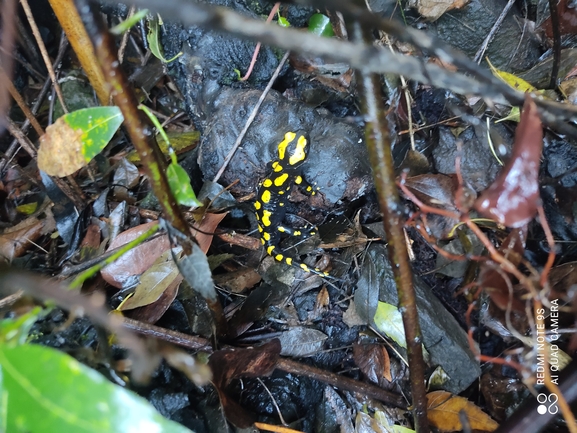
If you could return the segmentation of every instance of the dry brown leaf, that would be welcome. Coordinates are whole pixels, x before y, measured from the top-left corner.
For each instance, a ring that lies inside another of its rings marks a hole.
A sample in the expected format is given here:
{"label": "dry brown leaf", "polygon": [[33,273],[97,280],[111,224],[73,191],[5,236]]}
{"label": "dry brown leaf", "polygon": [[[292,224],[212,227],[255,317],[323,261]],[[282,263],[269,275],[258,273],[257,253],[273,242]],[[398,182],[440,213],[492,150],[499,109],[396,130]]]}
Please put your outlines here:
{"label": "dry brown leaf", "polygon": [[215,282],[218,286],[236,294],[244,292],[247,288],[255,287],[262,279],[260,275],[253,269],[246,268],[235,271],[218,274],[213,276]]}
{"label": "dry brown leaf", "polygon": [[0,256],[10,262],[15,258],[24,254],[39,237],[51,231],[55,230],[55,223],[53,218],[48,218],[41,220],[35,217],[31,217],[6,230],[0,236]]}
{"label": "dry brown leaf", "polygon": [[196,223],[192,226],[199,229],[200,231],[194,230],[196,229],[191,229],[191,234],[195,237],[198,244],[202,251],[206,254],[209,248],[212,243],[214,233],[218,225],[226,216],[228,212],[218,214],[210,213],[205,213],[200,224]]}
{"label": "dry brown leaf", "polygon": [[65,122],[63,118],[59,118],[54,124],[47,127],[44,135],[40,137],[40,145],[37,157],[39,169],[52,176],[64,177],[72,174],[81,168],[86,166],[87,162],[82,152],[82,144],[81,137],[83,133],[81,129],[74,130]]}
{"label": "dry brown leaf", "polygon": [[442,15],[446,12],[453,9],[459,9],[463,7],[469,3],[469,0],[418,0],[417,7],[419,14],[431,21],[435,21]]}
{"label": "dry brown leaf", "polygon": [[363,373],[371,382],[383,385],[383,378],[389,382],[393,381],[391,372],[390,359],[386,348],[379,344],[361,344],[355,343],[353,346],[353,356],[355,363]]}
{"label": "dry brown leaf", "polygon": [[435,391],[427,394],[428,403],[427,412],[428,419],[431,425],[443,432],[448,432],[461,431],[463,428],[459,418],[459,412],[464,411],[469,421],[472,430],[493,431],[499,426],[494,420],[477,406],[465,398],[454,395],[445,391]]}
{"label": "dry brown leaf", "polygon": [[[167,234],[153,239],[139,245],[122,255],[119,259],[103,268],[101,272],[103,278],[106,282],[115,287],[121,288],[126,281],[133,276],[141,274],[152,266],[159,256],[170,248],[170,244]],[[135,239],[149,229],[158,222],[150,222],[130,229],[118,235],[111,243],[108,250],[112,250],[128,243]]]}

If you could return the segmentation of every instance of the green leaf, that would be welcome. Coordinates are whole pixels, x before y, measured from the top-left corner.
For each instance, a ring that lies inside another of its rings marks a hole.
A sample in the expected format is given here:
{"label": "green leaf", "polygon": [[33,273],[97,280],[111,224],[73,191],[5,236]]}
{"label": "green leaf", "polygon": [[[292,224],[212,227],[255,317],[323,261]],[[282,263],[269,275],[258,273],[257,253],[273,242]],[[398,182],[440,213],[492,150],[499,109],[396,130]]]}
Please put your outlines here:
{"label": "green leaf", "polygon": [[110,32],[115,35],[120,35],[124,33],[129,30],[148,14],[148,9],[143,9],[138,11],[130,17],[110,29]]}
{"label": "green leaf", "polygon": [[16,318],[11,318],[0,320],[0,343],[6,343],[10,346],[22,345],[27,341],[31,328],[38,319],[46,314],[51,309],[44,310],[40,307],[36,307],[28,312]]}
{"label": "green leaf", "polygon": [[67,432],[82,433],[87,432],[100,433],[151,432],[178,433],[191,432],[184,427],[164,418],[143,398],[109,382],[99,373],[85,366],[69,356],[51,348],[34,345],[27,345],[10,348],[0,344],[0,391],[2,399],[0,407],[7,410],[6,431],[15,433],[20,432],[37,432],[48,433]]}
{"label": "green leaf", "polygon": [[160,44],[159,37],[159,24],[158,20],[154,19],[149,21],[149,31],[147,35],[147,39],[151,53],[160,60],[164,63],[170,63],[179,57],[184,53],[180,52],[176,55],[170,59],[165,58]]}
{"label": "green leaf", "polygon": [[82,153],[86,162],[90,162],[96,155],[100,153],[109,142],[114,135],[124,119],[122,114],[119,108],[115,106],[107,106],[105,107],[92,107],[79,110],[66,114],[61,118],[74,130],[81,129],[82,133],[80,138],[82,143]]}
{"label": "green leaf", "polygon": [[328,37],[333,37],[334,33],[330,19],[326,16],[318,13],[311,16],[309,20],[308,28],[309,32],[311,32],[319,36]]}
{"label": "green leaf", "polygon": [[520,122],[520,108],[518,107],[512,107],[508,115],[505,117],[494,122],[498,123],[509,120],[516,122]]}
{"label": "green leaf", "polygon": [[278,19],[277,21],[279,26],[286,28],[290,27],[290,23],[286,18],[281,16],[277,11]]}
{"label": "green leaf", "polygon": [[198,201],[190,183],[189,177],[185,170],[179,165],[171,162],[168,167],[166,173],[170,187],[179,205],[200,207],[204,204]]}
{"label": "green leaf", "polygon": [[374,321],[378,329],[387,336],[396,342],[401,347],[406,348],[406,342],[402,316],[400,312],[396,306],[383,302],[379,302],[377,308],[374,318]]}

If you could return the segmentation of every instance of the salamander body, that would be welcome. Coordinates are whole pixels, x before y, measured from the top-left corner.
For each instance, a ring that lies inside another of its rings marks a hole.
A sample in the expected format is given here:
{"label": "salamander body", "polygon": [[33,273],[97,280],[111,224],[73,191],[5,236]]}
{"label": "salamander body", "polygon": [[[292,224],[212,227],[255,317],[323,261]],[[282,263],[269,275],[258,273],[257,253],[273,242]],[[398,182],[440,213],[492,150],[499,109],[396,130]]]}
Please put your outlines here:
{"label": "salamander body", "polygon": [[254,204],[259,233],[266,252],[276,260],[318,275],[325,276],[329,274],[317,268],[312,268],[295,258],[286,255],[278,246],[281,233],[306,238],[316,234],[316,228],[310,225],[297,230],[282,224],[286,213],[285,204],[293,184],[303,187],[305,193],[312,195],[316,193],[315,188],[304,180],[301,173],[301,166],[306,160],[309,148],[309,143],[304,131],[286,132],[283,140],[277,146],[278,157],[269,164],[269,174],[260,184],[257,195],[257,199]]}

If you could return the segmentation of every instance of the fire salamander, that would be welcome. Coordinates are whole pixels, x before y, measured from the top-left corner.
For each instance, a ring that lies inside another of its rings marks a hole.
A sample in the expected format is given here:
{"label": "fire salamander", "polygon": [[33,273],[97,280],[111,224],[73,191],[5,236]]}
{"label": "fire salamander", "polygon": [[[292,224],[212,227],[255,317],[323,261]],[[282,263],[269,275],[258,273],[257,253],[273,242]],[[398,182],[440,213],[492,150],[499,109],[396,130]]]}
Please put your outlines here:
{"label": "fire salamander", "polygon": [[307,238],[316,233],[316,227],[310,226],[299,229],[295,229],[282,225],[286,211],[285,207],[285,201],[293,184],[301,186],[308,195],[314,195],[316,192],[312,185],[305,181],[301,174],[301,165],[306,160],[309,144],[304,131],[286,132],[283,140],[277,145],[278,158],[269,164],[271,174],[261,182],[254,205],[262,244],[264,245],[266,252],[276,260],[321,276],[328,276],[329,274],[317,268],[312,268],[294,258],[286,256],[278,246],[281,233]]}

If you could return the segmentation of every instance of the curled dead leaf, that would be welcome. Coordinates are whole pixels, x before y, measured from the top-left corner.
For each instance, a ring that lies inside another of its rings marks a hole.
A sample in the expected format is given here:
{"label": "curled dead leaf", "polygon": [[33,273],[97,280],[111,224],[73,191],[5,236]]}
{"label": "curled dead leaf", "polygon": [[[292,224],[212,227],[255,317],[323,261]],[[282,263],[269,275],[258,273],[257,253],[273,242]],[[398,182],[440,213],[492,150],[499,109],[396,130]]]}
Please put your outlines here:
{"label": "curled dead leaf", "polygon": [[538,176],[543,143],[543,134],[541,121],[537,113],[536,105],[529,95],[527,95],[519,124],[516,131],[514,144],[511,157],[500,174],[489,188],[483,192],[474,204],[474,208],[483,216],[494,219],[507,227],[518,228],[528,223],[536,214],[538,205],[540,201]]}

